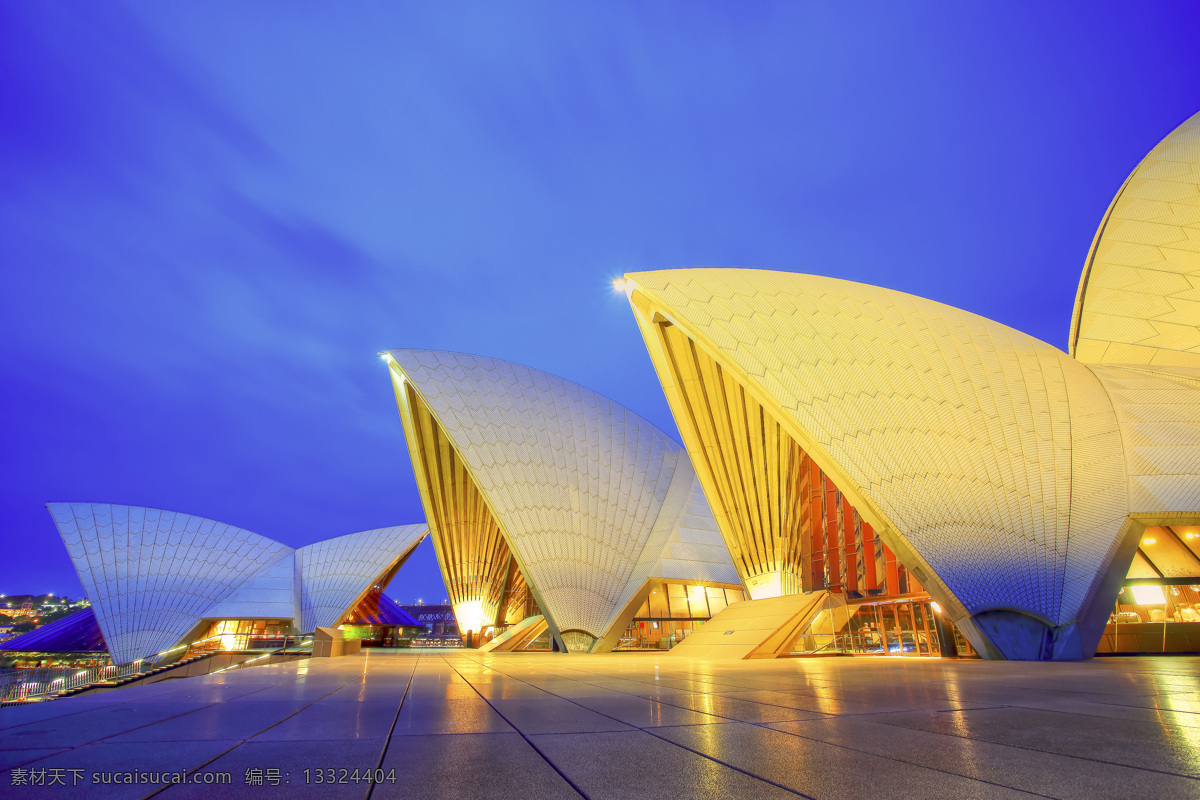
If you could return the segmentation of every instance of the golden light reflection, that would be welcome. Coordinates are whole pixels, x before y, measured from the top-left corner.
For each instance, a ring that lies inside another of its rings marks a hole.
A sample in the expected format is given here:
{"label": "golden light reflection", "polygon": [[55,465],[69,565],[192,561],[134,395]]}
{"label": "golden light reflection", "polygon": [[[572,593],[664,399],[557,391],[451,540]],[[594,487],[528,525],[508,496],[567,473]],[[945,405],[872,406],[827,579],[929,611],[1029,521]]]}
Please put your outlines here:
{"label": "golden light reflection", "polygon": [[1187,766],[1194,772],[1200,769],[1200,712],[1200,702],[1195,698],[1200,697],[1200,677],[1190,674],[1156,672],[1151,676],[1158,691],[1155,699],[1157,716],[1165,738],[1183,745],[1181,749],[1190,754],[1191,763]]}

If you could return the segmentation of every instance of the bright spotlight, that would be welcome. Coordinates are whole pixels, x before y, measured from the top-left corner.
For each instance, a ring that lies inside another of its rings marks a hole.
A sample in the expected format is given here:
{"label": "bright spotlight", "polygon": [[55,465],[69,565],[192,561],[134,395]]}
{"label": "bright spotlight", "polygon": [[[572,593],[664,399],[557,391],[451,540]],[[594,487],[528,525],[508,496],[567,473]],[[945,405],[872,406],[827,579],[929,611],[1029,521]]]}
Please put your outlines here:
{"label": "bright spotlight", "polygon": [[942,608],[939,603],[935,601],[931,601],[930,605],[935,614],[941,614]]}
{"label": "bright spotlight", "polygon": [[378,354],[380,359],[385,362],[388,362],[390,359],[390,354],[385,351]]}
{"label": "bright spotlight", "polygon": [[1161,605],[1166,603],[1166,597],[1161,586],[1153,585],[1137,585],[1132,588],[1136,605]]}
{"label": "bright spotlight", "polygon": [[476,600],[462,602],[454,606],[454,614],[460,630],[470,632],[482,631],[485,621],[485,616],[482,601]]}
{"label": "bright spotlight", "polygon": [[626,280],[623,278],[616,278],[612,283],[614,290],[621,292],[624,292],[626,287]]}

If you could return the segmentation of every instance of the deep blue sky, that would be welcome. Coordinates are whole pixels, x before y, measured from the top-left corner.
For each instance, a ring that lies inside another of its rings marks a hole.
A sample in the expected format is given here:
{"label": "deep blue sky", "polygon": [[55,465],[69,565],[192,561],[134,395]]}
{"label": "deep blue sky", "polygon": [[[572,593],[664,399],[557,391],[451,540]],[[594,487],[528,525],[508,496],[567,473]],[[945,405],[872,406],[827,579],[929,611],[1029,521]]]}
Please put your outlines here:
{"label": "deep blue sky", "polygon": [[[225,521],[296,546],[353,531],[423,519],[385,366],[375,356],[386,347],[429,347],[481,353],[552,371],[610,396],[674,433],[674,426],[625,301],[608,284],[625,270],[733,264],[832,275],[901,289],[981,313],[1064,347],[1078,274],[1098,221],[1124,178],[1150,148],[1200,106],[1200,15],[1189,3],[1075,4],[855,4],[851,13],[831,14],[802,3],[491,3],[444,5],[424,3],[0,3],[0,375],[5,403],[0,438],[0,592],[81,592],[44,504],[52,500],[102,501],[166,508]],[[391,588],[400,600],[445,596],[427,544]]]}

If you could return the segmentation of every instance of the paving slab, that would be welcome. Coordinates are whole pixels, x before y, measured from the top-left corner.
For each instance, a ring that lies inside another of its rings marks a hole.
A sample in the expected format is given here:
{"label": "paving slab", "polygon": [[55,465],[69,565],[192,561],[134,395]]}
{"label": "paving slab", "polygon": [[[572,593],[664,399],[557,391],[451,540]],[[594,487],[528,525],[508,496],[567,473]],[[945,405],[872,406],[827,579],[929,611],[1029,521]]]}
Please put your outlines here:
{"label": "paving slab", "polygon": [[397,718],[393,732],[394,736],[432,734],[513,732],[513,728],[478,695],[468,699],[448,699],[437,697],[426,699],[418,695],[404,703]]}
{"label": "paving slab", "polygon": [[1013,789],[813,740],[789,735],[767,728],[741,723],[659,729],[655,734],[698,753],[810,797],[822,800],[854,800],[871,797],[1017,798],[1031,795]]}
{"label": "paving slab", "polygon": [[792,792],[674,745],[643,731],[531,736],[530,740],[540,753],[586,796],[595,800],[627,800],[632,797],[681,797],[702,799],[733,798],[754,798],[760,800],[796,797]]}
{"label": "paving slab", "polygon": [[899,737],[893,727],[864,718],[842,719],[827,718],[822,720],[776,723],[767,727],[795,735],[1030,792],[1068,800],[1089,800],[1094,797],[1111,796],[1186,797],[1200,795],[1200,782],[1193,779],[1066,756],[919,730],[909,730]]}
{"label": "paving slab", "polygon": [[308,700],[290,701],[267,701],[248,703],[224,703],[212,705],[110,737],[104,741],[152,742],[163,741],[203,741],[213,739],[226,739],[241,740],[250,739],[309,706]]}
{"label": "paving slab", "polygon": [[[43,775],[38,785],[12,785],[14,772],[10,770],[4,796],[43,798],[77,797],[98,798],[140,798],[158,790],[172,781],[193,779],[202,772],[206,778],[205,764],[236,745],[236,742],[215,740],[203,742],[178,742],[158,743],[136,742],[113,743],[101,742],[71,749],[25,764],[21,768],[29,771],[31,782],[37,772]],[[210,799],[216,794],[214,785],[204,785]]]}
{"label": "paving slab", "polygon": [[935,713],[921,712],[891,713],[872,716],[872,720],[901,729],[916,729],[1015,746],[1030,750],[1072,756],[1083,759],[1200,778],[1200,733],[1189,727],[1173,727],[1164,723],[1152,723],[1026,708],[1002,707]]}
{"label": "paving slab", "polygon": [[[576,800],[582,796],[518,733],[409,736],[392,740],[383,764],[385,770],[395,770],[402,778],[397,784],[381,783],[375,787],[371,798],[400,798],[412,800]],[[433,764],[442,765],[436,769],[428,768]]]}
{"label": "paving slab", "polygon": [[[795,797],[830,798],[903,796],[969,798],[1048,796],[1065,798],[1200,797],[1200,657],[1115,658],[1063,664],[876,658],[705,663],[659,653],[571,656],[560,654],[485,654],[461,650],[435,652],[371,651],[357,656],[254,667],[0,710],[0,795],[16,797],[27,787],[12,784],[13,772],[41,764],[59,770],[90,763],[98,773],[181,768],[229,778],[229,784],[59,786],[53,796],[154,797],[449,797],[530,798]],[[383,766],[398,779],[372,787],[365,777]]]}

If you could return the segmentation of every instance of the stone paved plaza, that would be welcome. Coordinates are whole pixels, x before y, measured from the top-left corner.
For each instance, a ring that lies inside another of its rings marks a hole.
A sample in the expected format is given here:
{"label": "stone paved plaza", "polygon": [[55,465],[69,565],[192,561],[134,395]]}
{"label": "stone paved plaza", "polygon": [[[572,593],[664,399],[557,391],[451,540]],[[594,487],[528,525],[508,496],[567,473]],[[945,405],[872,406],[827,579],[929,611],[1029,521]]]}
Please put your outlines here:
{"label": "stone paved plaza", "polygon": [[[588,656],[369,651],[357,657],[308,660],[123,689],[0,711],[0,795],[7,797],[245,797],[280,796],[447,798],[770,798],[800,795],[815,798],[1200,797],[1200,657],[1100,659],[1083,663],[1034,663],[868,658],[797,659],[727,663],[691,662],[659,653]],[[95,785],[92,774],[182,770],[198,775],[229,773],[230,785]],[[395,782],[322,784],[332,767],[334,781],[357,770],[395,770]],[[58,777],[66,786],[21,786]]]}

